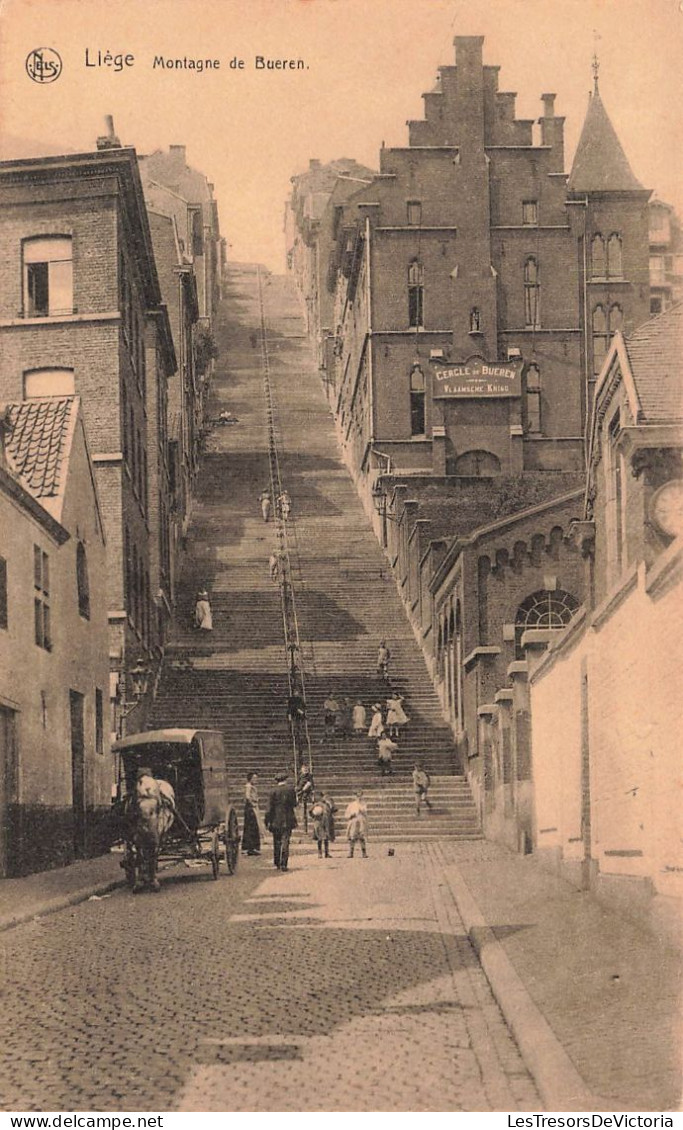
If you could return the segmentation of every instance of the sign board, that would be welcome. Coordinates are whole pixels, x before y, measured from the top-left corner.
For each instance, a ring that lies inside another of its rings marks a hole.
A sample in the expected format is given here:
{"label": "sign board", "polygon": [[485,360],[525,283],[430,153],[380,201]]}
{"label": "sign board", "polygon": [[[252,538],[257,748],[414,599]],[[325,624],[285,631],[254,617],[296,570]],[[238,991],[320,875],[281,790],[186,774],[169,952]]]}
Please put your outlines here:
{"label": "sign board", "polygon": [[434,379],[434,398],[500,398],[521,396],[521,375],[524,362],[520,360],[508,361],[488,361],[481,357],[475,356],[462,363],[447,362],[441,359],[432,359]]}

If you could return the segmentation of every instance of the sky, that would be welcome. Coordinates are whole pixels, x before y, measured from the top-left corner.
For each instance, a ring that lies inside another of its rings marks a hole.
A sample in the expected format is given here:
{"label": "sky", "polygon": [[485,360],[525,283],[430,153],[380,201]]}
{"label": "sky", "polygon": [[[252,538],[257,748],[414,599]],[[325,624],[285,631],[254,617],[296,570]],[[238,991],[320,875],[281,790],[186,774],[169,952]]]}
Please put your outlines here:
{"label": "sky", "polygon": [[[188,162],[214,182],[222,230],[232,260],[262,262],[275,271],[284,267],[283,214],[292,176],[305,170],[311,156],[325,161],[346,156],[377,168],[380,144],[407,145],[407,119],[423,117],[421,94],[433,88],[438,66],[454,62],[454,35],[485,35],[484,62],[500,66],[499,90],[517,91],[517,117],[539,117],[541,93],[556,92],[555,114],[566,116],[566,162],[569,169],[592,87],[591,60],[597,50],[601,96],[638,179],[683,214],[681,62],[683,58],[683,0],[105,0],[0,0],[0,158],[93,150],[106,113],[112,114],[120,141],[144,153],[173,144],[186,144]],[[26,56],[41,46],[55,49],[62,59],[63,71],[54,83],[36,83],[27,75]],[[220,60],[220,69],[201,72],[153,67],[154,56]],[[255,56],[304,60],[305,70],[255,70]],[[91,63],[107,55],[134,55],[132,66],[86,66],[86,49]],[[231,59],[244,59],[244,69],[230,67]]]}

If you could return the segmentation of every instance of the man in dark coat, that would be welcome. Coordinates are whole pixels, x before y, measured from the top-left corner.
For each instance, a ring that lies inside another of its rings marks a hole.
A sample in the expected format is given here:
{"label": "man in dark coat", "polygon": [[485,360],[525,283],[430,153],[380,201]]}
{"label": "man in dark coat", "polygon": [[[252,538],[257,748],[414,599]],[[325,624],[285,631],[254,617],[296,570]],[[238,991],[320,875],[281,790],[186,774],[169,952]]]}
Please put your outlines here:
{"label": "man in dark coat", "polygon": [[288,868],[288,862],[290,838],[292,830],[298,826],[295,811],[297,800],[295,788],[289,779],[289,775],[285,772],[278,775],[276,779],[276,786],[270,795],[268,808],[265,814],[265,826],[273,835],[274,866],[285,872]]}

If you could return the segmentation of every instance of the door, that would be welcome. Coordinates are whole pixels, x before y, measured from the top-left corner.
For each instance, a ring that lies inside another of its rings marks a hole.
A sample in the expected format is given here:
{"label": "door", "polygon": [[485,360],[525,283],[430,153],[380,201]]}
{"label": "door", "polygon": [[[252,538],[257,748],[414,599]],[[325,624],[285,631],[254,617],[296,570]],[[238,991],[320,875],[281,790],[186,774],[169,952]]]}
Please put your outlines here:
{"label": "door", "polygon": [[18,862],[16,836],[17,800],[17,784],[18,780],[16,736],[16,711],[0,706],[0,877],[6,877],[14,873]]}
{"label": "door", "polygon": [[73,844],[75,859],[85,858],[86,850],[85,789],[84,709],[84,696],[78,692],[70,690],[71,747],[72,761],[72,799],[73,821]]}

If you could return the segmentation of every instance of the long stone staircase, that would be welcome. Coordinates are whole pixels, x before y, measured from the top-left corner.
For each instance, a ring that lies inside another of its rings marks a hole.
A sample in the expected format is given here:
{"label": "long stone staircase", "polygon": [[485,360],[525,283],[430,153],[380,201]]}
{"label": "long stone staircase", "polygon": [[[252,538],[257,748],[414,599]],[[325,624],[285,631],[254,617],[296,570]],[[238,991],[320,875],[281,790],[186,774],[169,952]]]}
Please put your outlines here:
{"label": "long stone staircase", "polygon": [[[274,416],[282,481],[293,499],[288,539],[299,632],[305,666],[307,719],[315,781],[332,795],[341,813],[355,788],[362,788],[368,801],[371,836],[390,839],[478,836],[478,819],[465,778],[457,770],[451,736],[389,570],[339,454],[331,418],[306,339],[292,283],[271,275],[263,287]],[[164,667],[150,726],[198,726],[224,731],[235,798],[241,797],[246,772],[257,770],[264,801],[277,770],[291,765],[291,742],[287,711],[287,661],[278,586],[269,578],[268,557],[277,544],[274,524],[263,522],[257,497],[268,484],[268,433],[259,336],[261,323],[257,270],[251,266],[234,266],[229,273],[218,336],[220,355],[209,411],[214,419],[224,407],[238,415],[238,425],[213,427],[207,441],[182,573],[177,586],[177,622]],[[365,734],[329,737],[324,731],[322,702],[329,693],[366,705],[387,698],[387,685],[375,670],[379,639],[386,638],[391,649],[390,681],[403,694],[410,721],[400,739],[391,777],[378,778],[374,745]],[[409,772],[419,759],[430,773],[432,810],[416,816]],[[194,593],[202,586],[210,590],[214,630],[209,634],[190,627]]]}

